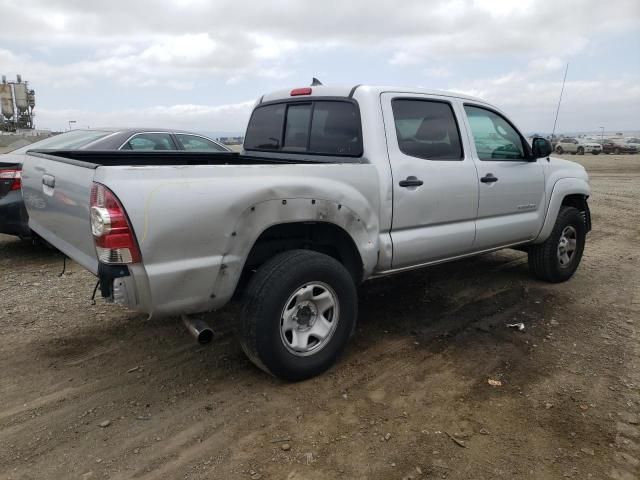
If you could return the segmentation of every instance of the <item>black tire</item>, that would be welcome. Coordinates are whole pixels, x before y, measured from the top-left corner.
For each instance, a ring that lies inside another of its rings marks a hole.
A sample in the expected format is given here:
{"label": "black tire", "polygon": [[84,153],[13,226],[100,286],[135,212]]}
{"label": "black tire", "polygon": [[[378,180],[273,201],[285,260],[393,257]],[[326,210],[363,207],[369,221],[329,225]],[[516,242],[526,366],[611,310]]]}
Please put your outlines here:
{"label": "black tire", "polygon": [[579,147],[577,151],[577,154],[580,155],[584,155],[585,152],[583,147]]}
{"label": "black tire", "polygon": [[557,146],[556,149],[556,153],[559,154],[563,154],[563,148],[561,146]]}
{"label": "black tire", "polygon": [[[277,255],[262,265],[249,281],[243,304],[242,319],[237,333],[244,352],[254,364],[266,372],[283,379],[291,381],[303,380],[320,374],[333,365],[344,349],[355,328],[357,313],[357,293],[356,286],[350,273],[343,265],[330,256],[309,250],[291,250]],[[331,335],[317,352],[301,356],[292,353],[285,345],[281,332],[281,323],[286,305],[291,296],[302,287],[313,282],[320,282],[330,287],[337,298],[338,312],[337,323]]]}
{"label": "black tire", "polygon": [[[530,270],[538,279],[553,283],[563,282],[570,279],[578,268],[584,249],[586,237],[586,230],[585,219],[582,213],[576,208],[567,206],[561,206],[557,219],[551,234],[545,242],[531,246],[528,255],[528,259]],[[558,255],[558,248],[563,231],[570,226],[574,228],[576,233],[576,248],[569,262],[565,265],[561,265]]]}

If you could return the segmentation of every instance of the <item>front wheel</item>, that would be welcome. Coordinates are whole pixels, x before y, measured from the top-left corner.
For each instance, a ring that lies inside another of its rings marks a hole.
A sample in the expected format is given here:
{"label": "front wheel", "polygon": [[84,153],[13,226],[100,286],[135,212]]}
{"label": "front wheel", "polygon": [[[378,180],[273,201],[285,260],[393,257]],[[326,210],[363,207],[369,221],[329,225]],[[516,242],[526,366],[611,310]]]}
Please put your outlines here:
{"label": "front wheel", "polygon": [[298,381],[318,375],[332,366],[345,347],[354,329],[357,315],[357,291],[351,275],[343,265],[330,256],[307,250],[293,250],[279,254],[261,266],[251,279],[247,288],[238,335],[243,349],[251,361],[266,372],[289,381]]}
{"label": "front wheel", "polygon": [[552,232],[548,239],[541,244],[533,245],[529,248],[528,258],[530,270],[538,278],[553,283],[563,282],[571,278],[578,268],[584,249],[586,237],[586,230],[585,219],[582,213],[574,207],[562,206],[559,212]]}
{"label": "front wheel", "polygon": [[621,154],[621,150],[619,148],[615,148],[614,150],[614,154],[619,155]]}
{"label": "front wheel", "polygon": [[579,147],[577,151],[578,155],[584,155],[585,151],[583,147]]}
{"label": "front wheel", "polygon": [[556,149],[556,153],[559,154],[563,154],[563,148],[561,146],[557,146]]}

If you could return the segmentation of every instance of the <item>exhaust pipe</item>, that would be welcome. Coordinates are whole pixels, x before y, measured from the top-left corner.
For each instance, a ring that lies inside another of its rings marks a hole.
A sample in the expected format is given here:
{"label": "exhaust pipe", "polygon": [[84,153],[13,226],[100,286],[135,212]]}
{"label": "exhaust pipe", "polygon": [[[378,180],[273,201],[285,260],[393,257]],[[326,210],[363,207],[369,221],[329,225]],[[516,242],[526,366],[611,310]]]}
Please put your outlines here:
{"label": "exhaust pipe", "polygon": [[212,341],[213,337],[213,331],[205,321],[199,318],[191,318],[186,315],[182,315],[182,319],[187,329],[196,339],[199,344],[206,344]]}

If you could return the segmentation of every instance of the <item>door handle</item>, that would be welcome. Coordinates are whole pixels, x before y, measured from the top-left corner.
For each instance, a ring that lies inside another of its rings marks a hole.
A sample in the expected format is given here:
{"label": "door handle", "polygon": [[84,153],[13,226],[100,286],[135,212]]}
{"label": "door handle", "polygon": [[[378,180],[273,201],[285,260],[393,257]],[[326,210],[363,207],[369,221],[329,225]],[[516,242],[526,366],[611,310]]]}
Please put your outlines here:
{"label": "door handle", "polygon": [[44,174],[42,178],[42,184],[50,188],[54,188],[55,186],[55,177],[51,175],[47,174]]}
{"label": "door handle", "polygon": [[493,175],[492,173],[488,173],[488,174],[480,179],[481,182],[484,183],[493,183],[498,181],[498,178]]}
{"label": "door handle", "polygon": [[402,180],[398,183],[400,187],[417,187],[423,185],[423,181],[418,179],[414,176],[410,176],[405,179],[406,180]]}

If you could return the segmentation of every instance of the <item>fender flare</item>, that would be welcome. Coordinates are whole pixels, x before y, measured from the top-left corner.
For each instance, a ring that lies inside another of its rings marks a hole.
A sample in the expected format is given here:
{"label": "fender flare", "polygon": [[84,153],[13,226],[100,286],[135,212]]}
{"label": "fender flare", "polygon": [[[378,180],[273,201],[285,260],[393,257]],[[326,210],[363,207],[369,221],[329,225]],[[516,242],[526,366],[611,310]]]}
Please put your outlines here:
{"label": "fender flare", "polygon": [[273,226],[286,223],[319,222],[332,224],[344,230],[351,237],[362,262],[364,277],[368,276],[376,266],[379,246],[377,233],[378,227],[377,217],[370,211],[364,218],[348,207],[331,200],[312,198],[302,198],[296,197],[265,200],[257,203],[246,209],[238,219],[235,225],[223,257],[221,268],[216,280],[214,291],[218,301],[232,296],[236,288],[248,256],[255,243],[263,232]]}
{"label": "fender flare", "polygon": [[591,191],[588,183],[585,179],[573,178],[564,178],[560,179],[554,184],[543,225],[537,237],[532,243],[536,244],[544,242],[550,235],[552,231],[563,201],[566,196],[576,194],[590,196]]}

